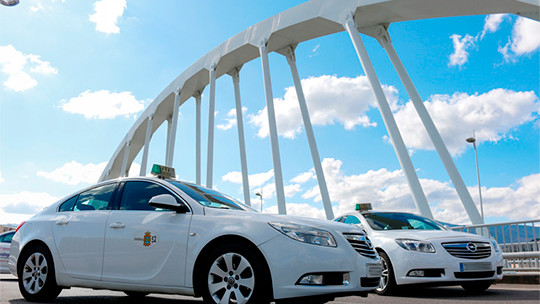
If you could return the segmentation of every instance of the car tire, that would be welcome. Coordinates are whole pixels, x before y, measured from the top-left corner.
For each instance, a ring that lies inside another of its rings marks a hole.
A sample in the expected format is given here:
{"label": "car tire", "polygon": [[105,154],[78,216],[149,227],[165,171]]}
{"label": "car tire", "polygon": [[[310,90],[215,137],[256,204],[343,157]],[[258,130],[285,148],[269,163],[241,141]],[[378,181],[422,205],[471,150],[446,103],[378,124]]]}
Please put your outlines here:
{"label": "car tire", "polygon": [[54,300],[58,296],[62,289],[57,284],[55,274],[54,262],[51,254],[48,248],[42,244],[33,246],[24,252],[21,257],[18,269],[18,283],[20,292],[27,301],[32,302],[49,302]]}
{"label": "car tire", "polygon": [[124,292],[128,297],[136,299],[139,298],[143,298],[149,294],[150,293],[145,292],[129,291],[124,291]]}
{"label": "car tire", "polygon": [[381,259],[382,269],[382,274],[379,287],[374,291],[380,295],[389,295],[394,294],[397,290],[397,286],[395,281],[395,277],[392,265],[390,259],[386,253],[381,251],[379,254]]}
{"label": "car tire", "polygon": [[269,291],[267,286],[271,286],[269,283],[270,278],[263,266],[265,261],[260,258],[246,247],[233,244],[223,244],[212,250],[205,260],[202,266],[202,275],[199,282],[200,289],[205,303],[219,303],[224,302],[228,303],[233,302],[239,304],[265,304],[269,303]]}
{"label": "car tire", "polygon": [[492,284],[494,282],[490,281],[476,281],[474,282],[469,282],[461,284],[462,288],[466,291],[472,293],[478,293],[486,291]]}

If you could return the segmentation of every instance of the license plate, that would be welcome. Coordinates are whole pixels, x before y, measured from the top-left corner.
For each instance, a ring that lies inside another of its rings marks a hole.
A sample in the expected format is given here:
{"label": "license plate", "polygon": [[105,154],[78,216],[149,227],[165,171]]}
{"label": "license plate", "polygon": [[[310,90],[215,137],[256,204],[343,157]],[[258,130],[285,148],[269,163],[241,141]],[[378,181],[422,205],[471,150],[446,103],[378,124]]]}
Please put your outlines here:
{"label": "license plate", "polygon": [[382,266],[379,264],[368,264],[368,277],[380,277],[382,274]]}
{"label": "license plate", "polygon": [[493,270],[492,266],[490,262],[479,262],[477,263],[460,263],[460,272],[483,271],[489,271]]}

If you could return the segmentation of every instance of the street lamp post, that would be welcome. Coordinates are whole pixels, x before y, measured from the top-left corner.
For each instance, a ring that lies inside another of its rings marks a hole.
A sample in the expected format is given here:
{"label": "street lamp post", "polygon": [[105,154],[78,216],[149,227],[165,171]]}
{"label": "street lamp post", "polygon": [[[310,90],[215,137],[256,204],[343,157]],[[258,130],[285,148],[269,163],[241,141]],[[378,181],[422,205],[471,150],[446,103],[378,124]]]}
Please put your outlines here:
{"label": "street lamp post", "polygon": [[480,203],[482,220],[484,220],[483,204],[482,200],[481,189],[480,177],[479,172],[479,168],[477,151],[475,135],[474,130],[473,133],[473,137],[470,137],[465,140],[469,143],[472,143],[475,151],[476,168],[478,181],[478,186]]}
{"label": "street lamp post", "polygon": [[260,197],[261,205],[260,210],[262,211],[260,211],[262,214],[263,197],[262,194],[263,190],[262,192],[262,186],[261,188],[261,192],[259,193],[255,193],[256,196]]}

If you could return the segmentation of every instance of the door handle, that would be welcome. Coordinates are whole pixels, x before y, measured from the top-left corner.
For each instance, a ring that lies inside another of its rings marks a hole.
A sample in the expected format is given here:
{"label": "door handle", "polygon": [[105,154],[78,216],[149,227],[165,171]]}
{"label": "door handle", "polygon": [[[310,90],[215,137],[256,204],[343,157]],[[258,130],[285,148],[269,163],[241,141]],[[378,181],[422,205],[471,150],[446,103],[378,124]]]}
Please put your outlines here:
{"label": "door handle", "polygon": [[111,224],[110,223],[109,227],[114,229],[125,228],[125,224],[118,222],[116,222]]}
{"label": "door handle", "polygon": [[64,226],[68,224],[69,222],[65,220],[59,220],[58,222],[57,220],[55,224],[60,226]]}

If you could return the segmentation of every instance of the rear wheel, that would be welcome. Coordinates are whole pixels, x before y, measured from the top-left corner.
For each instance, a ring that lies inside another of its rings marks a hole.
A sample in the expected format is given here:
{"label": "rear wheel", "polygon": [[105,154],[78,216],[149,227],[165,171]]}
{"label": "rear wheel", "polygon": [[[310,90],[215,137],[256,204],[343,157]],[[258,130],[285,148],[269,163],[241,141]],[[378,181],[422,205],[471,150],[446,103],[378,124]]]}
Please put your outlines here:
{"label": "rear wheel", "polygon": [[202,267],[203,274],[199,283],[201,287],[203,299],[207,303],[264,304],[269,302],[268,291],[266,286],[268,285],[268,278],[262,265],[266,263],[244,247],[232,244],[228,244],[220,246],[207,257]]}
{"label": "rear wheel", "polygon": [[397,291],[397,287],[391,261],[388,256],[385,252],[379,252],[381,260],[382,268],[382,275],[380,281],[379,287],[375,290],[377,294],[382,295],[389,295],[394,293]]}
{"label": "rear wheel", "polygon": [[58,296],[62,289],[57,285],[55,275],[54,264],[51,253],[45,245],[36,245],[25,251],[21,258],[18,270],[18,283],[20,292],[27,301],[34,302],[46,302],[54,300]]}
{"label": "rear wheel", "polygon": [[461,285],[463,289],[465,289],[467,292],[476,293],[485,291],[490,287],[493,282],[491,281],[478,281],[474,282],[470,282],[464,283]]}

